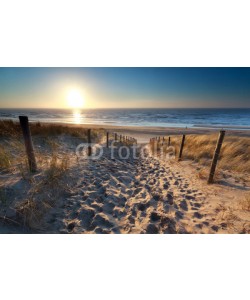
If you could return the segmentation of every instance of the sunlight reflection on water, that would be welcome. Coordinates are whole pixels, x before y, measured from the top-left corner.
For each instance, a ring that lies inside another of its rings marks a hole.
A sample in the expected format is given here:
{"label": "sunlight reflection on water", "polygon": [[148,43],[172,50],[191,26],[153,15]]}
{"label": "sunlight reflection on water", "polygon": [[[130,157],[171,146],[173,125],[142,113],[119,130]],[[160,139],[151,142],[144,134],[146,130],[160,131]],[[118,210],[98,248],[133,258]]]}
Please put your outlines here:
{"label": "sunlight reflection on water", "polygon": [[81,117],[82,119],[81,111],[80,110],[76,110],[74,111],[73,112],[73,123],[76,124],[81,124]]}

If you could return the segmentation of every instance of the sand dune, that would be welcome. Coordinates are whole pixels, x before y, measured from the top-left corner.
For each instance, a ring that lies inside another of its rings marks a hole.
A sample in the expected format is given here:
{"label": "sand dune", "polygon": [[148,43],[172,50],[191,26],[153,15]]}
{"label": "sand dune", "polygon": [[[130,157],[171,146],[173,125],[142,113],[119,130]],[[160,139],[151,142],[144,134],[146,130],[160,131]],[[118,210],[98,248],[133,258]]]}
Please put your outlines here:
{"label": "sand dune", "polygon": [[52,217],[52,224],[50,232],[73,233],[194,233],[228,233],[240,232],[250,225],[248,217],[235,214],[236,210],[232,213],[229,208],[233,201],[237,201],[249,188],[241,191],[230,187],[215,185],[209,186],[191,174],[192,168],[187,166],[183,168],[182,164],[170,164],[153,157],[148,153],[147,157],[136,160],[131,159],[123,161],[116,156],[114,160],[109,160],[109,150],[106,150],[103,159],[96,161],[85,161],[80,172],[78,184],[73,193],[62,206],[61,211],[56,213]]}
{"label": "sand dune", "polygon": [[[82,137],[68,136],[63,134],[50,140],[43,139],[38,136],[34,139],[39,163],[39,172],[33,175],[27,175],[22,168],[25,158],[25,154],[22,145],[11,140],[3,143],[12,154],[16,163],[9,171],[1,171],[0,176],[0,197],[1,201],[0,212],[1,222],[0,233],[26,233],[30,232],[39,233],[185,233],[250,233],[250,212],[249,201],[250,186],[248,178],[229,171],[223,171],[214,185],[207,185],[206,178],[202,178],[200,171],[202,166],[192,161],[186,160],[179,162],[175,160],[166,160],[152,153],[150,147],[146,143],[146,153],[143,149],[145,145],[141,144],[137,151],[138,160],[131,155],[126,159],[122,159],[118,154],[123,144],[118,143],[113,159],[111,155],[111,149],[106,149],[105,138],[100,131],[97,135],[103,143],[104,154],[99,160],[76,160],[75,147],[82,142]],[[135,137],[143,140],[147,133],[144,128],[141,136],[138,132],[133,132]],[[53,152],[47,151],[52,147]]]}

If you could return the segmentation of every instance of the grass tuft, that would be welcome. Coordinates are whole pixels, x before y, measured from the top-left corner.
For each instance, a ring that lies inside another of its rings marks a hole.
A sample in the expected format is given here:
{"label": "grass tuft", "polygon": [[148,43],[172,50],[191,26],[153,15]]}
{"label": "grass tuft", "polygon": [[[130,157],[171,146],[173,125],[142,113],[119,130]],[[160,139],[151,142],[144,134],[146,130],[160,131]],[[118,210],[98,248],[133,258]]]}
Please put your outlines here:
{"label": "grass tuft", "polygon": [[4,147],[0,145],[0,170],[2,170],[9,169],[11,165],[11,158],[10,154],[6,151]]}
{"label": "grass tuft", "polygon": [[242,210],[249,211],[250,211],[250,195],[247,195],[244,200],[243,199],[240,203],[240,207],[241,205]]}

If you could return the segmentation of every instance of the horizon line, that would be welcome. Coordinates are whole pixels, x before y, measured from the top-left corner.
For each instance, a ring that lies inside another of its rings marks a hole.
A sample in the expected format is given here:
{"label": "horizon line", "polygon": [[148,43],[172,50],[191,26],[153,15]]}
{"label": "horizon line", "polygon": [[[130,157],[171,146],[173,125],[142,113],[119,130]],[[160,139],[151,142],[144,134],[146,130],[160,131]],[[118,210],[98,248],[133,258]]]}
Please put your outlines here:
{"label": "horizon line", "polygon": [[35,107],[0,107],[0,109],[46,109],[44,110],[48,109],[57,110],[55,109],[65,110],[85,110],[89,109],[93,110],[100,109],[117,109],[115,110],[124,109],[144,109],[142,110],[149,109],[250,109],[250,105],[249,107],[145,107],[147,108],[139,107],[138,108],[132,107],[124,107],[116,108],[118,107],[103,108],[105,107],[95,108],[91,107],[87,108],[61,108],[55,107],[51,108]]}

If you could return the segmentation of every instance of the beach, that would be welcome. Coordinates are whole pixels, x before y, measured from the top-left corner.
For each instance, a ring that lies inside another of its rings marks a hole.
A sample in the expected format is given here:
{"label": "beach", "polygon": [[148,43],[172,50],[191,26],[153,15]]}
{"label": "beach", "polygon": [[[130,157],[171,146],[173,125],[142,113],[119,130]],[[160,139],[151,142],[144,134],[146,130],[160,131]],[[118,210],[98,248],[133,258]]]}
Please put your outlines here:
{"label": "beach", "polygon": [[[1,136],[1,146],[12,154],[12,163],[7,170],[1,170],[1,202],[6,204],[1,206],[1,232],[17,233],[130,233],[134,234],[181,233],[250,233],[250,214],[249,201],[250,185],[249,172],[244,169],[236,172],[231,165],[222,168],[218,167],[214,184],[207,185],[210,157],[204,165],[202,160],[198,162],[187,158],[188,148],[184,148],[183,159],[179,161],[175,159],[167,160],[159,155],[160,152],[153,153],[148,140],[154,137],[178,137],[182,135],[208,137],[214,147],[218,133],[218,129],[142,127],[135,126],[91,125],[55,124],[57,131],[54,135],[53,124],[32,124],[34,148],[37,156],[38,170],[35,174],[29,174],[25,166],[25,151],[22,144],[22,135],[14,139],[5,136]],[[93,142],[98,143],[103,149],[103,155],[97,159],[83,159],[76,155],[76,147],[82,142],[86,141],[86,131],[90,128],[93,135]],[[225,141],[230,144],[243,141],[248,148],[249,131],[243,130],[232,131],[228,130],[225,135],[233,136],[233,140]],[[119,135],[127,136],[137,139],[137,147],[133,149],[133,143],[119,141]],[[106,144],[106,131],[110,133],[110,148]],[[118,140],[114,141],[114,133],[118,133]],[[112,142],[115,148],[111,147]]]}
{"label": "beach", "polygon": [[[243,129],[239,128],[234,130],[225,128],[218,128],[203,127],[201,128],[197,127],[193,128],[173,127],[146,126],[124,126],[101,124],[71,124],[60,122],[56,125],[61,125],[69,127],[79,127],[87,129],[89,128],[96,129],[104,129],[111,132],[117,132],[118,134],[127,135],[135,138],[141,143],[148,143],[150,139],[159,136],[172,136],[185,134],[189,134],[196,135],[218,133],[220,130],[225,129],[228,135],[240,136],[245,137],[250,137],[250,129]],[[52,123],[45,122],[43,123],[48,125]]]}

